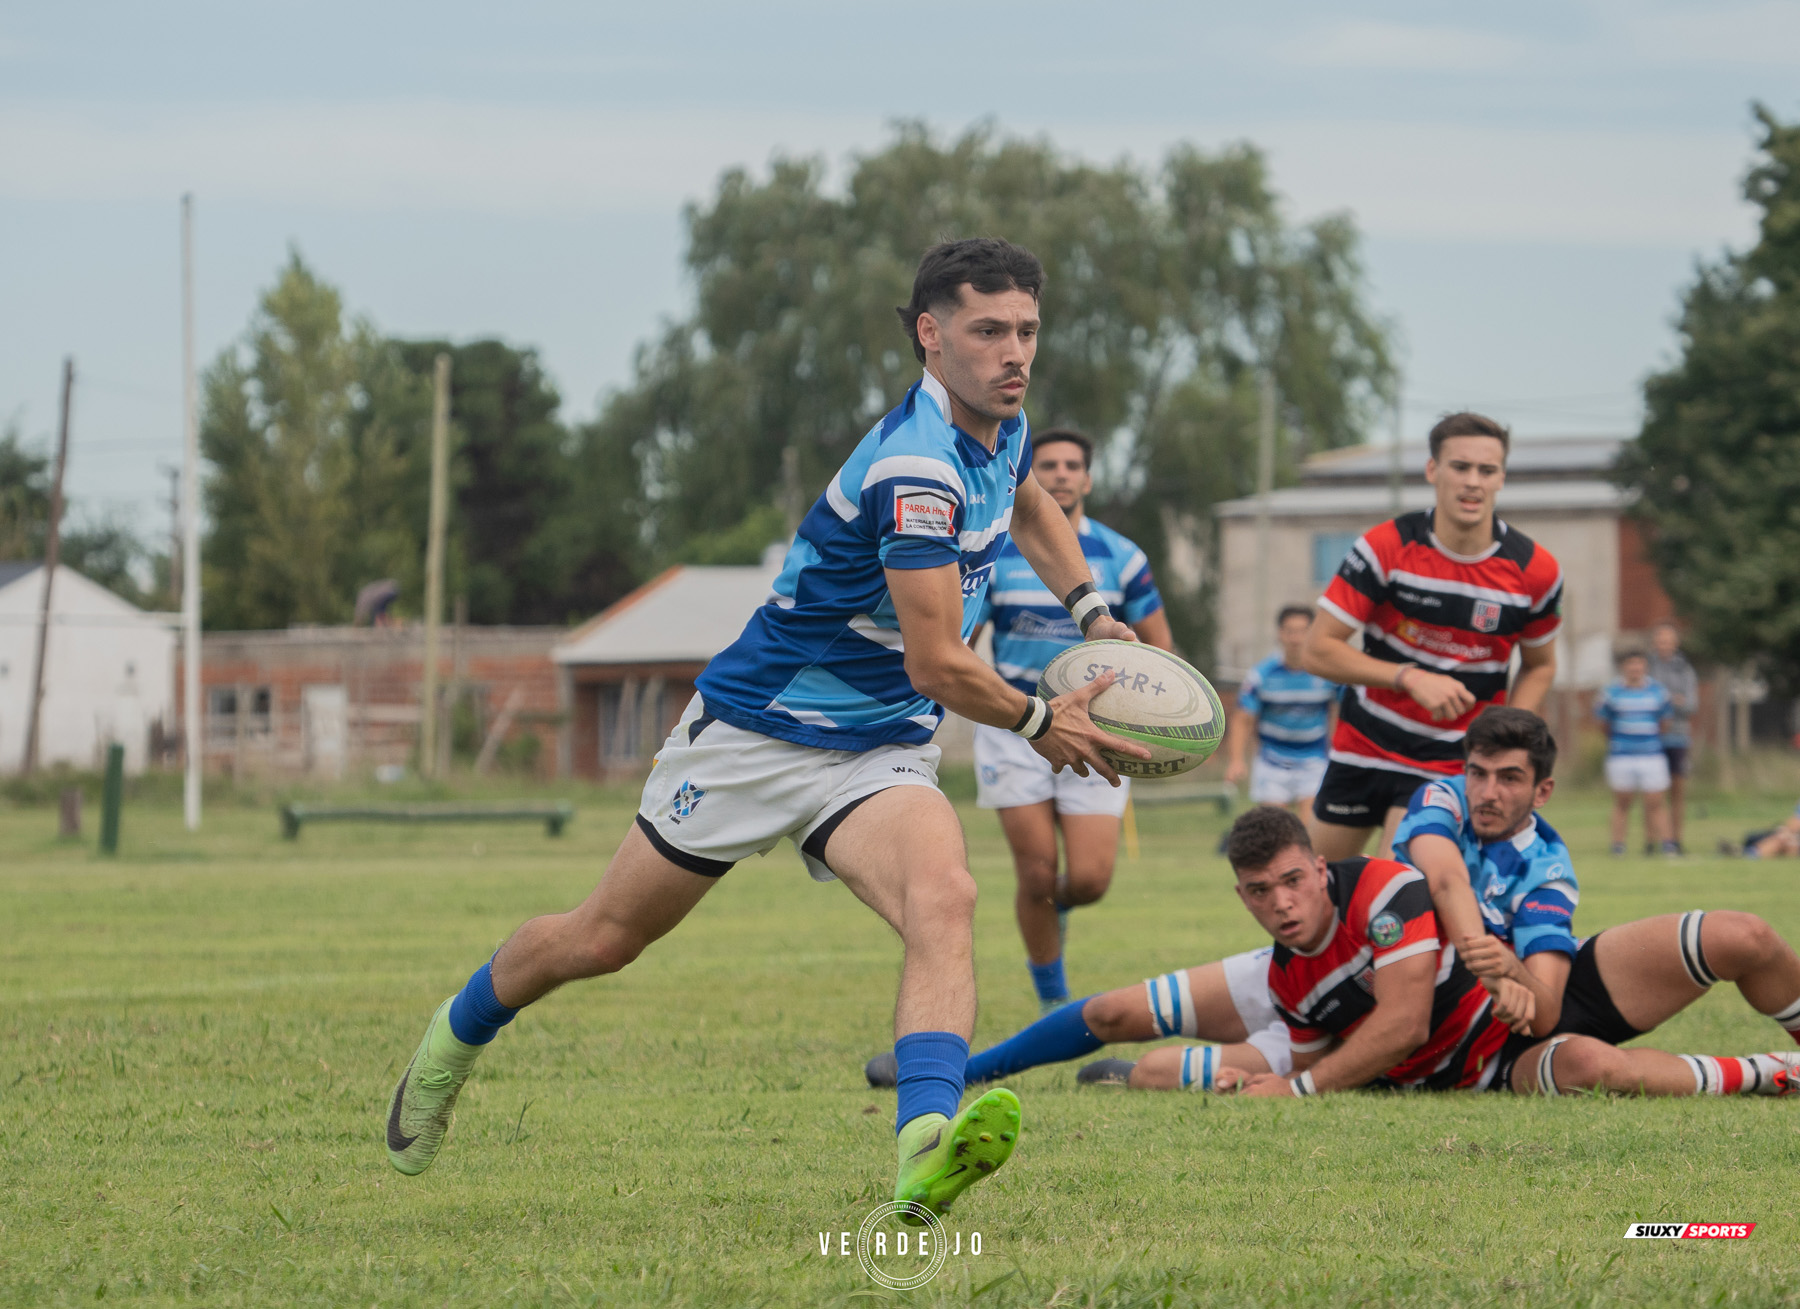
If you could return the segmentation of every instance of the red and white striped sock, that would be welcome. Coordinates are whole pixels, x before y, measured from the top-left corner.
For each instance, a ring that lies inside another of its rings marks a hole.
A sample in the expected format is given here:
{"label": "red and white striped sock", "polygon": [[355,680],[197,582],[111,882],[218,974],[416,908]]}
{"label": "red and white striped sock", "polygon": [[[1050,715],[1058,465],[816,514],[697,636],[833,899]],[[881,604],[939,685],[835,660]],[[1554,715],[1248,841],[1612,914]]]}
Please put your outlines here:
{"label": "red and white striped sock", "polygon": [[1797,1044],[1800,1044],[1800,997],[1781,1011],[1768,1015],[1794,1038]]}
{"label": "red and white striped sock", "polygon": [[1789,1093],[1789,1076],[1797,1057],[1773,1054],[1757,1054],[1741,1057],[1693,1055],[1678,1056],[1688,1063],[1695,1077],[1695,1094],[1730,1095],[1749,1094],[1784,1095]]}

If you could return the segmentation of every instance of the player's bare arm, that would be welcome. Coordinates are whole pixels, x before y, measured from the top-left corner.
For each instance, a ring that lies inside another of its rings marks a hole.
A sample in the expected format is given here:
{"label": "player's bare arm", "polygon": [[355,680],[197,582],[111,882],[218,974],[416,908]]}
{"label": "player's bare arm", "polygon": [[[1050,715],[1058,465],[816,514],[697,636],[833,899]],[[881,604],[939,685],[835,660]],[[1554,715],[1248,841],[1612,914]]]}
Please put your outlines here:
{"label": "player's bare arm", "polygon": [[[1310,1073],[1312,1089],[1317,1092],[1351,1089],[1364,1085],[1399,1064],[1428,1039],[1431,1029],[1431,1013],[1438,956],[1435,951],[1400,959],[1376,971],[1372,982],[1375,1008],[1340,1044],[1325,1052],[1295,1052],[1295,1074]],[[1294,1096],[1291,1079],[1265,1074],[1243,1080],[1241,1093],[1253,1096]]]}
{"label": "player's bare arm", "polygon": [[1539,713],[1553,685],[1556,666],[1555,641],[1549,641],[1535,646],[1521,643],[1519,647],[1521,667],[1507,700],[1516,707]]}
{"label": "player's bare arm", "polygon": [[[884,570],[903,638],[905,671],[917,692],[972,721],[1012,729],[1030,710],[1031,698],[1009,685],[961,639],[963,600],[958,566],[947,564],[935,568]],[[1083,777],[1091,767],[1116,784],[1118,775],[1099,753],[1105,749],[1149,759],[1148,749],[1103,732],[1092,723],[1085,706],[1113,681],[1110,672],[1049,703],[1052,716],[1048,732],[1033,744],[1053,765],[1074,767]]]}
{"label": "player's bare arm", "polygon": [[1308,671],[1337,683],[1396,689],[1408,695],[1430,713],[1434,721],[1452,721],[1475,705],[1475,697],[1457,678],[1429,671],[1415,664],[1398,664],[1357,651],[1348,643],[1355,630],[1333,614],[1321,610],[1313,622],[1305,650],[1304,665]]}
{"label": "player's bare arm", "polygon": [[[1079,539],[1060,507],[1045,493],[1033,474],[1024,478],[1016,490],[1010,534],[1027,561],[1055,596],[1066,597],[1080,585],[1093,582]],[[1090,624],[1083,634],[1087,640],[1138,640],[1137,634],[1124,621],[1105,613]],[[1162,621],[1166,639],[1167,618],[1158,613]]]}
{"label": "player's bare arm", "polygon": [[1248,746],[1256,738],[1257,724],[1256,716],[1243,709],[1234,709],[1229,720],[1225,745],[1228,760],[1225,777],[1227,783],[1235,785],[1249,775],[1246,757]]}

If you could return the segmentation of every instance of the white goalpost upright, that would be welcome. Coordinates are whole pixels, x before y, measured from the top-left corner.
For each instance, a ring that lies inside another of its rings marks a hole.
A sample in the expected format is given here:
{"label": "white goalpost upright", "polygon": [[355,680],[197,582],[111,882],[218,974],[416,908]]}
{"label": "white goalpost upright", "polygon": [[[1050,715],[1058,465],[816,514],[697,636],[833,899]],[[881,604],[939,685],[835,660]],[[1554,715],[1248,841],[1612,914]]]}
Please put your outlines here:
{"label": "white goalpost upright", "polygon": [[199,547],[197,383],[195,369],[192,229],[192,195],[187,193],[181,200],[184,445],[182,487],[183,552],[181,609],[182,613],[184,704],[183,738],[185,759],[184,802],[185,825],[188,831],[198,831],[201,820],[202,717],[200,709],[200,606],[201,572]]}

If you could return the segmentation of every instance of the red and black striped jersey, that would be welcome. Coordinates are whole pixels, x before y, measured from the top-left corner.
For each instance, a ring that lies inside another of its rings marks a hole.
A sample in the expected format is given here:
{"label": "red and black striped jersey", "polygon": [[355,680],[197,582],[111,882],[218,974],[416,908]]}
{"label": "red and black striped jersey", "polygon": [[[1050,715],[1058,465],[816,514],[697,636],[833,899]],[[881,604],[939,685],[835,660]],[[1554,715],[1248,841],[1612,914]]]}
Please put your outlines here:
{"label": "red and black striped jersey", "polygon": [[1444,1089],[1478,1084],[1506,1039],[1509,1030],[1492,1017],[1489,994],[1449,947],[1442,946],[1424,875],[1397,861],[1359,857],[1329,864],[1329,890],[1336,912],[1333,930],[1322,947],[1310,955],[1276,944],[1268,971],[1271,997],[1288,1030],[1295,1053],[1318,1051],[1349,1035],[1374,1009],[1374,972],[1389,964],[1427,952],[1439,957],[1428,1040],[1382,1079],[1394,1085]]}
{"label": "red and black striped jersey", "polygon": [[1436,723],[1409,695],[1386,687],[1346,686],[1330,757],[1342,763],[1434,776],[1462,771],[1461,741],[1469,724],[1486,706],[1504,702],[1511,656],[1516,645],[1540,646],[1553,640],[1561,623],[1562,572],[1552,554],[1496,518],[1492,545],[1476,557],[1453,555],[1435,538],[1431,511],[1417,511],[1381,524],[1356,541],[1318,603],[1363,635],[1363,650],[1373,657],[1454,676],[1470,690],[1477,703],[1459,719]]}

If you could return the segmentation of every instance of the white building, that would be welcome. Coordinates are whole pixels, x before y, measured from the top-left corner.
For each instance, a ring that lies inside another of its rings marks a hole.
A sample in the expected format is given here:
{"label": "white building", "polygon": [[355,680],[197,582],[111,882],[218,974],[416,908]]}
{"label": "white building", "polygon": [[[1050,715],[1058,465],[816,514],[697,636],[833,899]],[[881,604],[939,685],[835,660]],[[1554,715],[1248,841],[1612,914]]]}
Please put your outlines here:
{"label": "white building", "polygon": [[[53,611],[47,639],[38,758],[41,767],[65,764],[84,769],[102,766],[107,745],[116,741],[124,746],[127,772],[141,772],[147,764],[153,724],[174,728],[173,680],[176,638],[170,616],[144,612],[67,566],[58,566],[52,594]],[[38,562],[0,563],[0,773],[18,773],[23,761],[45,571]]]}

